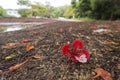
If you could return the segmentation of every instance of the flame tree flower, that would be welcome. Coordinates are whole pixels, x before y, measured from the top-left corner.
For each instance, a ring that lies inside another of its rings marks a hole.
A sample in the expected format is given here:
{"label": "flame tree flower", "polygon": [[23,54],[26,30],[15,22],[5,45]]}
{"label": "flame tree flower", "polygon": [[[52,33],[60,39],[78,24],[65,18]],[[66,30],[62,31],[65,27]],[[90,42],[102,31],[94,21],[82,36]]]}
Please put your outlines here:
{"label": "flame tree flower", "polygon": [[72,44],[73,45],[68,44],[64,44],[61,49],[62,56],[63,55],[67,56],[70,60],[71,60],[75,62],[86,63],[90,57],[90,55],[88,51],[84,49],[84,45],[83,41],[82,41],[78,39],[77,39],[73,41]]}

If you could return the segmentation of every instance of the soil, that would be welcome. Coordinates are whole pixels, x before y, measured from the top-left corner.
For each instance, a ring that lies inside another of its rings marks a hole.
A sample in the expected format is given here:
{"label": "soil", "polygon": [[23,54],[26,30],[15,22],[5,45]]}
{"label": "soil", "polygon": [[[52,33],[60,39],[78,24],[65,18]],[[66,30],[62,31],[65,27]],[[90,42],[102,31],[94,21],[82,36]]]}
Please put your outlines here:
{"label": "soil", "polygon": [[[0,69],[5,73],[1,75],[0,74],[0,79],[7,80],[104,80],[100,77],[96,78],[97,79],[92,79],[92,76],[96,75],[95,74],[94,69],[97,68],[102,68],[107,71],[112,75],[113,79],[114,80],[120,80],[120,68],[119,70],[118,66],[120,63],[120,21],[114,21],[94,22],[83,22],[67,21],[63,21],[47,19],[43,21],[50,22],[52,23],[49,23],[35,26],[28,29],[10,32],[0,33]],[[85,48],[89,51],[91,56],[89,61],[88,62],[84,64],[78,63],[73,62],[61,54],[61,47],[64,43],[71,42],[76,39],[80,39],[83,40],[85,44]],[[36,54],[36,53],[40,55],[40,59],[32,59],[19,69],[12,72],[7,72],[9,67],[15,65],[24,61],[29,57]],[[14,43],[19,43],[18,45],[5,49],[1,47],[5,45],[8,43]],[[35,48],[29,51],[26,51],[26,47],[29,43],[30,44],[34,46]],[[11,54],[13,54],[16,56],[12,58],[7,60],[5,58]],[[23,38],[31,40],[27,43],[23,43],[22,40]],[[106,31],[98,32],[94,31],[99,29],[106,29]],[[24,19],[19,20],[20,19],[14,19],[13,22],[18,21],[18,22],[22,20],[24,23]],[[43,19],[39,20],[38,19],[38,23],[40,20],[40,23]],[[33,34],[33,32],[37,32],[37,34]],[[25,21],[28,21],[33,19],[29,19]],[[12,21],[10,19],[6,19],[8,20]],[[35,21],[34,18],[33,21]]]}

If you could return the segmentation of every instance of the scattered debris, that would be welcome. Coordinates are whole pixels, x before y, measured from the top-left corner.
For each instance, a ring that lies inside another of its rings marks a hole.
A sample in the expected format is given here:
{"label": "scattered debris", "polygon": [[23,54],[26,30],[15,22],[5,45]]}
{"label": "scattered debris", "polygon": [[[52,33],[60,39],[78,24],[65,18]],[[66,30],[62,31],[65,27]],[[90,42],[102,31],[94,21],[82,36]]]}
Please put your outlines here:
{"label": "scattered debris", "polygon": [[94,33],[99,32],[97,33],[106,32],[110,32],[112,30],[104,29],[98,29],[93,31]]}
{"label": "scattered debris", "polygon": [[16,66],[11,66],[9,69],[10,72],[14,71],[24,66],[24,64],[28,62],[30,60],[28,59],[23,62],[15,65]]}
{"label": "scattered debris", "polygon": [[120,64],[117,65],[118,69],[120,69]]}
{"label": "scattered debris", "polygon": [[6,45],[2,46],[2,48],[6,48],[7,49],[13,47],[14,47],[20,43],[16,43],[10,42],[12,43],[7,43]]}
{"label": "scattered debris", "polygon": [[34,54],[36,55],[32,56],[34,59],[40,59],[40,55],[38,54]]}
{"label": "scattered debris", "polygon": [[113,80],[111,74],[107,71],[103,70],[105,69],[100,68],[96,68],[94,71],[98,74],[96,75],[92,78],[96,78],[100,76],[105,80]]}
{"label": "scattered debris", "polygon": [[5,60],[7,60],[11,59],[15,57],[15,54],[10,54],[9,56],[5,57]]}
{"label": "scattered debris", "polygon": [[28,44],[26,48],[26,51],[30,51],[30,50],[34,49],[34,46],[33,46],[29,44]]}
{"label": "scattered debris", "polygon": [[22,41],[22,43],[26,43],[30,42],[30,39],[27,39],[23,38]]}

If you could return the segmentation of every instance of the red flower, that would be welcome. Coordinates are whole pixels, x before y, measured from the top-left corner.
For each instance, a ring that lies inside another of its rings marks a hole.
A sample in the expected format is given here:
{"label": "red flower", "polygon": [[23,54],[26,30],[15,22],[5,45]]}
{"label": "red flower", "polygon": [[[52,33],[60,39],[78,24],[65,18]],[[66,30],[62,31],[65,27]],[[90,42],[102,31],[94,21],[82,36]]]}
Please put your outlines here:
{"label": "red flower", "polygon": [[61,51],[63,55],[64,55],[69,52],[70,45],[68,44],[64,44],[62,47]]}
{"label": "red flower", "polygon": [[72,46],[76,47],[74,48],[79,48],[80,49],[84,47],[84,43],[80,40],[77,39],[73,41]]}
{"label": "red flower", "polygon": [[[81,49],[84,48],[84,43],[80,40],[77,39],[73,41],[72,46],[74,47],[70,47],[70,44],[64,44],[61,49],[62,54],[64,55],[71,60],[75,62],[77,62],[86,63],[90,57],[90,55],[88,51],[86,50]],[[82,50],[77,50],[80,49]]]}

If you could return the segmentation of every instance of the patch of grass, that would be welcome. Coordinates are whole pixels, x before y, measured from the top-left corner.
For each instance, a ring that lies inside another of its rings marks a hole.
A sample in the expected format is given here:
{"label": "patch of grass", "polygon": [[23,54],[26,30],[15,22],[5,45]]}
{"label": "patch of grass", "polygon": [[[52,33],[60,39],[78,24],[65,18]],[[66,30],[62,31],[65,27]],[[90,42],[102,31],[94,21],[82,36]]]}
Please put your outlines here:
{"label": "patch of grass", "polygon": [[77,20],[86,21],[95,21],[97,20],[87,17],[79,17],[81,18],[76,18]]}

